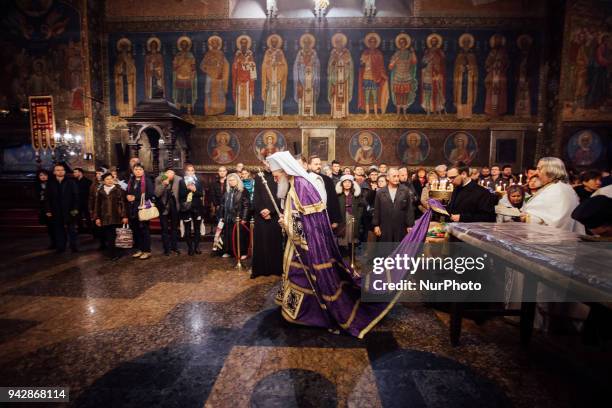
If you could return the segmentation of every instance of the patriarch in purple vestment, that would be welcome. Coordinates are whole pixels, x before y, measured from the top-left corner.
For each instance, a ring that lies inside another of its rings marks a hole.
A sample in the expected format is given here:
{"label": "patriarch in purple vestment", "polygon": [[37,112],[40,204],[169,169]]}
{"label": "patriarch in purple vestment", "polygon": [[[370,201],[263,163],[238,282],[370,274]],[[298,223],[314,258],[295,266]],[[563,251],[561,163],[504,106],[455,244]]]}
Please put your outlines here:
{"label": "patriarch in purple vestment", "polygon": [[[370,303],[361,301],[362,278],[344,262],[334,237],[326,209],[326,197],[323,181],[318,175],[306,172],[288,151],[273,154],[267,157],[272,172],[278,183],[277,196],[283,200],[281,223],[287,234],[287,244],[284,252],[282,285],[276,299],[286,320],[293,323],[325,328],[335,331],[342,330],[361,339],[389,312],[396,300],[386,303]],[[405,242],[422,242],[427,231],[431,212],[429,211],[415,223],[414,227],[398,248],[410,253],[417,245],[404,245]]]}

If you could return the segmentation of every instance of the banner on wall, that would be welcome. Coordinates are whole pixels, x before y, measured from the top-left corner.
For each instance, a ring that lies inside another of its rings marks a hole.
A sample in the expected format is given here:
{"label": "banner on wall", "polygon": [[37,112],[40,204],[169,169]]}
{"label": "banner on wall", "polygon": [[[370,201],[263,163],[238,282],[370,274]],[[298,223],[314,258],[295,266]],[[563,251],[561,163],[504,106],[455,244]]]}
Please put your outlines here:
{"label": "banner on wall", "polygon": [[31,96],[29,99],[30,119],[32,142],[33,148],[37,151],[41,149],[41,148],[45,150],[49,148],[53,149],[55,146],[54,133],[55,135],[55,124],[53,98],[52,96]]}

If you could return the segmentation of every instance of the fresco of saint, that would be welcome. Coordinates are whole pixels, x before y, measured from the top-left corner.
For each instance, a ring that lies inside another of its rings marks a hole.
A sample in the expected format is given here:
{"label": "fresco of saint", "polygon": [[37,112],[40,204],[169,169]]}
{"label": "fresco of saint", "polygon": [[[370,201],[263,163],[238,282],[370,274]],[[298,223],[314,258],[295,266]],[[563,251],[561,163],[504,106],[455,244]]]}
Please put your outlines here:
{"label": "fresco of saint", "polygon": [[453,80],[453,89],[454,101],[457,111],[457,118],[462,119],[467,119],[472,117],[474,105],[476,101],[479,74],[476,56],[473,50],[475,40],[472,34],[461,34],[458,41],[460,49],[455,61]]}
{"label": "fresco of saint", "polygon": [[273,130],[265,130],[258,135],[255,139],[254,146],[255,152],[259,160],[264,160],[270,155],[282,151],[286,150],[286,141],[284,137],[281,133]]}
{"label": "fresco of saint", "polygon": [[134,59],[132,53],[132,43],[126,38],[122,38],[117,43],[117,47],[118,53],[114,68],[115,98],[116,108],[119,116],[131,116],[134,112],[136,101],[136,69]]}
{"label": "fresco of saint", "polygon": [[192,47],[192,42],[190,38],[186,36],[181,36],[177,41],[177,45],[179,51],[174,58],[173,63],[173,98],[175,103],[179,109],[186,108],[189,115],[192,113],[193,107],[197,99],[197,84],[196,61],[194,56],[191,51]]}
{"label": "fresco of saint", "polygon": [[403,163],[409,165],[415,165],[424,161],[428,154],[429,144],[427,136],[415,131],[410,131],[404,136],[405,144],[405,148],[400,157]]}
{"label": "fresco of saint", "polygon": [[237,117],[242,117],[247,118],[252,116],[252,104],[254,96],[255,86],[255,82],[257,78],[257,73],[254,55],[251,49],[252,41],[250,37],[246,35],[242,35],[237,38],[236,42],[238,49],[235,54],[232,66],[232,85],[233,95]]}
{"label": "fresco of saint", "polygon": [[396,36],[395,43],[397,50],[393,55],[389,64],[391,87],[391,95],[392,101],[396,107],[398,117],[402,114],[406,116],[408,109],[414,102],[418,86],[418,82],[416,78],[417,60],[416,54],[412,46],[412,38],[407,34],[403,33]]}
{"label": "fresco of saint", "polygon": [[67,59],[66,63],[69,76],[69,88],[72,95],[71,108],[75,110],[83,110],[84,107],[83,102],[83,82],[82,75],[83,71],[82,54],[80,42],[74,42],[70,41],[68,45],[67,54]]}
{"label": "fresco of saint", "polygon": [[359,108],[365,110],[365,117],[369,116],[371,105],[373,108],[374,115],[378,116],[378,108],[383,115],[387,107],[389,94],[388,81],[383,55],[379,48],[381,43],[381,39],[379,35],[375,33],[370,33],[365,36],[364,41],[367,48],[364,50],[360,58],[359,79],[358,85],[359,95]]}
{"label": "fresco of saint", "polygon": [[223,41],[220,36],[214,35],[208,38],[208,50],[204,56],[200,66],[201,71],[205,74],[204,105],[204,113],[209,116],[223,114],[226,109],[226,95],[228,90],[229,76],[229,63],[224,54],[222,49]]}
{"label": "fresco of saint", "polygon": [[278,34],[273,34],[268,37],[266,42],[267,46],[262,65],[262,98],[264,102],[264,117],[280,117],[283,113],[283,102],[286,94],[286,90],[288,71],[288,65],[282,47],[282,39]]}
{"label": "fresco of saint", "polygon": [[523,117],[527,117],[531,116],[531,98],[530,93],[529,68],[529,54],[533,39],[527,35],[521,35],[517,40],[517,46],[520,50],[521,54],[516,86],[515,108],[514,112],[516,116]]}
{"label": "fresco of saint", "polygon": [[486,93],[485,106],[484,112],[490,116],[499,116],[507,113],[508,86],[507,79],[507,71],[509,67],[509,60],[506,48],[506,38],[499,34],[494,34],[490,40],[491,50],[488,55],[485,64],[486,71],[485,84]]}
{"label": "fresco of saint", "polygon": [[297,54],[293,68],[294,90],[294,98],[298,105],[298,115],[311,117],[316,115],[316,106],[320,91],[320,62],[315,47],[316,39],[312,34],[306,33],[301,36],[299,42],[301,47]]}
{"label": "fresco of saint", "polygon": [[164,61],[163,56],[161,53],[161,42],[159,38],[155,37],[151,37],[147,41],[146,45],[147,51],[145,58],[145,70],[144,74],[145,78],[145,94],[147,99],[151,99],[154,97],[162,97],[165,95],[164,76]]}
{"label": "fresco of saint", "polygon": [[233,148],[231,144],[239,145],[237,139],[232,135],[226,131],[219,131],[214,138],[214,143],[209,143],[209,153],[214,162],[220,164],[226,164],[232,162],[236,157],[238,152]]}
{"label": "fresco of saint", "polygon": [[348,39],[343,33],[337,33],[333,35],[331,40],[333,48],[330,54],[327,71],[328,79],[328,98],[331,108],[331,114],[332,118],[346,118],[349,114],[349,104],[352,99],[352,95],[354,76],[354,71],[353,60],[347,46]]}
{"label": "fresco of saint", "polygon": [[445,72],[445,55],[442,49],[443,41],[441,36],[437,34],[430,34],[426,40],[427,48],[422,59],[421,80],[421,106],[427,114],[434,113],[443,113],[445,110],[446,97]]}
{"label": "fresco of saint", "polygon": [[375,163],[380,157],[382,150],[382,146],[379,136],[369,131],[360,131],[352,137],[349,147],[349,151],[354,161],[360,164],[367,165]]}
{"label": "fresco of saint", "polygon": [[466,164],[470,164],[476,156],[477,152],[477,146],[476,141],[473,136],[463,132],[457,132],[448,136],[445,142],[444,149],[444,153],[450,163],[463,162]]}

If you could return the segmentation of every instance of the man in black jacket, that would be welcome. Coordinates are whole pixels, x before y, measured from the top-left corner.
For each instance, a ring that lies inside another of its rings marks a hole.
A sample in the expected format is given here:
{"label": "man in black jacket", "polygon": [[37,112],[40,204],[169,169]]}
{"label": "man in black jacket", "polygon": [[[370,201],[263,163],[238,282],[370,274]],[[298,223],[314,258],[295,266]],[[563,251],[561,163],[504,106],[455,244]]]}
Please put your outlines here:
{"label": "man in black jacket", "polygon": [[45,200],[45,207],[46,215],[51,221],[54,233],[57,252],[61,253],[65,251],[67,240],[69,241],[72,252],[77,252],[78,248],[77,244],[78,236],[76,223],[79,212],[79,193],[78,188],[74,180],[66,177],[66,168],[61,164],[54,165],[54,173],[55,179],[49,180]]}
{"label": "man in black jacket", "polygon": [[78,226],[80,232],[85,232],[86,229],[90,229],[91,225],[91,217],[89,209],[89,197],[92,181],[86,177],[83,168],[75,168],[73,171],[74,178],[79,192],[79,209]]}
{"label": "man in black jacket", "polygon": [[409,228],[414,225],[414,209],[413,200],[407,186],[400,184],[398,168],[389,168],[387,175],[387,179],[388,183],[386,187],[377,190],[375,199],[372,223],[374,227],[374,233],[380,242],[398,242],[402,240],[407,233]]}
{"label": "man in black jacket", "polygon": [[451,222],[495,222],[496,218],[494,207],[495,205],[495,196],[489,192],[486,188],[480,186],[469,177],[469,168],[463,163],[459,163],[451,168],[447,174],[448,179],[453,183],[454,189],[448,207],[448,211],[451,215]]}
{"label": "man in black jacket", "polygon": [[342,220],[339,202],[335,187],[334,181],[329,177],[321,173],[321,160],[318,156],[314,155],[309,157],[308,166],[308,170],[317,174],[323,179],[327,197],[327,210],[332,228],[335,229]]}

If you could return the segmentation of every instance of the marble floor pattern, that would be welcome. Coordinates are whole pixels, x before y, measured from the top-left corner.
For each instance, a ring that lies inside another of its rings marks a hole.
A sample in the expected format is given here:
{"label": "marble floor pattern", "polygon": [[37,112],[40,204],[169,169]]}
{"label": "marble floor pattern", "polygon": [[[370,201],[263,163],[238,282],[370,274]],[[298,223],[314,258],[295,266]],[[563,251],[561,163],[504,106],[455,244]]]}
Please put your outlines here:
{"label": "marble floor pattern", "polygon": [[[448,342],[448,315],[421,304],[399,304],[364,341],[284,322],[272,300],[279,281],[276,277],[249,278],[248,270],[234,270],[232,260],[209,257],[209,245],[201,256],[161,256],[159,237],[154,237],[154,257],[146,262],[125,257],[114,263],[104,257],[90,237],[82,235],[82,252],[58,255],[45,249],[44,236],[18,237],[2,235],[0,239],[0,386],[70,386],[70,407],[508,407],[554,407],[595,406],[599,393],[607,393],[604,380],[580,358],[545,336],[536,334],[529,351],[520,350],[517,327],[498,317],[480,326],[466,320],[461,345],[453,349]],[[588,354],[594,361],[599,358],[596,351]]]}

